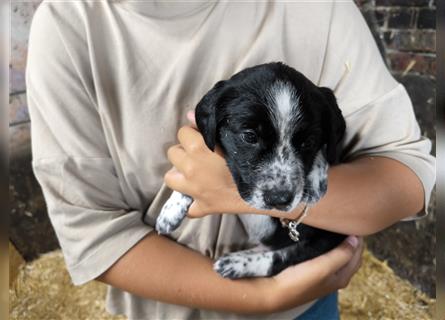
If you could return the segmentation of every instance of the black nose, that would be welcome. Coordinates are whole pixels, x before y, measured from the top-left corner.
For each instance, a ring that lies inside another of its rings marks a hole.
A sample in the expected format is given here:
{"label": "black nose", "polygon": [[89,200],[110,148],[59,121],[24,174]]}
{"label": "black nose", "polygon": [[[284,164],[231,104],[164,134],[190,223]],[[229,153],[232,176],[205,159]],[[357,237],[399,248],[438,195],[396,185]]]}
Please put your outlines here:
{"label": "black nose", "polygon": [[269,190],[264,192],[264,198],[266,203],[271,206],[279,210],[284,209],[292,202],[293,198],[293,194],[291,191],[278,189],[276,190]]}

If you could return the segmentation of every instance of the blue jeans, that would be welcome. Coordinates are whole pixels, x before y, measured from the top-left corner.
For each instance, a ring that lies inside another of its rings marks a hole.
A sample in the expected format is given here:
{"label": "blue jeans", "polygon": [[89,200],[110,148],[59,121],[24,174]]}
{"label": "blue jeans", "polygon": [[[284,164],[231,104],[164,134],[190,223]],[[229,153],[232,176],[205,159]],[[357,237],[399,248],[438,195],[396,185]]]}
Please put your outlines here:
{"label": "blue jeans", "polygon": [[338,320],[340,319],[338,307],[338,296],[337,291],[333,293],[328,295],[320,299],[313,305],[301,315],[294,320]]}

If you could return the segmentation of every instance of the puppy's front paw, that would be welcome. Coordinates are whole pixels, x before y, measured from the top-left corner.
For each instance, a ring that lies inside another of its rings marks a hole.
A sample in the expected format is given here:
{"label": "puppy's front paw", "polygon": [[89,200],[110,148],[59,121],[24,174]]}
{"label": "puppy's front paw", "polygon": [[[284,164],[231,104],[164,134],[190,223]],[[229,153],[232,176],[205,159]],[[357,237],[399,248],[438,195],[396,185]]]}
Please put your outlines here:
{"label": "puppy's front paw", "polygon": [[228,254],[221,257],[214,263],[214,270],[222,276],[226,278],[235,279],[249,277],[261,277],[270,276],[273,263],[273,252],[261,252],[243,251],[243,252]]}
{"label": "puppy's front paw", "polygon": [[244,261],[241,256],[231,254],[220,257],[214,264],[214,270],[219,273],[223,277],[233,279],[241,278],[246,276],[245,272],[247,265],[247,261]]}
{"label": "puppy's front paw", "polygon": [[165,204],[162,209],[156,221],[155,230],[160,234],[169,234],[178,228],[182,221],[185,217],[187,213],[189,207],[192,202],[192,198],[175,191]]}
{"label": "puppy's front paw", "polygon": [[170,220],[168,216],[162,216],[160,215],[157,220],[155,228],[159,235],[160,234],[169,234],[175,230],[177,229],[181,222],[181,220],[179,219],[174,219],[176,220],[171,219]]}

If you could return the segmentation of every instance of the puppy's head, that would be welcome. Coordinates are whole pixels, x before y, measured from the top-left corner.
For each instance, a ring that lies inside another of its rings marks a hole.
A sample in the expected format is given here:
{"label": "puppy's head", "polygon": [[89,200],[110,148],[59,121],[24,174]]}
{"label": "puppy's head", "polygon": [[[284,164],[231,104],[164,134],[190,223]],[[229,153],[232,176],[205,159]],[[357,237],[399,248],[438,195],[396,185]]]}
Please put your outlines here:
{"label": "puppy's head", "polygon": [[337,105],[335,97],[330,89],[316,86],[299,72],[281,63],[269,63],[246,69],[234,75],[228,80],[218,82],[202,99],[198,104],[195,112],[197,124],[208,147],[213,150],[216,144],[220,144],[241,197],[255,208],[264,209],[293,210],[300,202],[313,203],[318,201],[327,191],[327,173],[328,163],[335,163],[339,156],[338,146],[345,130],[345,122]]}

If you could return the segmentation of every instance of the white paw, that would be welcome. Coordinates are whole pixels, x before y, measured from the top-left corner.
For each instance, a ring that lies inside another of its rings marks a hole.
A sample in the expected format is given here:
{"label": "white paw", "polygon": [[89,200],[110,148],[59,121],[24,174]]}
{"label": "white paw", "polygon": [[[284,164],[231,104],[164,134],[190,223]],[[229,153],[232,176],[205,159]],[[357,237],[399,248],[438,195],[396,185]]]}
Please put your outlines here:
{"label": "white paw", "polygon": [[160,234],[169,234],[178,228],[182,220],[178,219],[179,220],[171,220],[167,218],[169,217],[164,216],[162,217],[158,217],[155,228],[159,235]]}
{"label": "white paw", "polygon": [[273,260],[272,252],[258,253],[249,253],[237,253],[225,255],[219,258],[214,264],[213,269],[222,276],[226,278],[234,279],[248,277],[260,277],[270,275]]}
{"label": "white paw", "polygon": [[155,230],[160,234],[169,234],[178,228],[182,221],[185,217],[187,213],[189,207],[193,200],[189,197],[180,193],[175,191],[172,195],[167,201],[164,205],[156,221]]}
{"label": "white paw", "polygon": [[247,265],[247,261],[238,256],[234,255],[226,255],[219,258],[214,264],[214,270],[219,273],[222,277],[234,279],[241,278],[246,276],[245,272]]}

